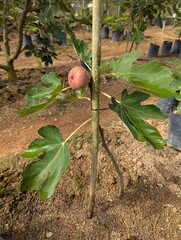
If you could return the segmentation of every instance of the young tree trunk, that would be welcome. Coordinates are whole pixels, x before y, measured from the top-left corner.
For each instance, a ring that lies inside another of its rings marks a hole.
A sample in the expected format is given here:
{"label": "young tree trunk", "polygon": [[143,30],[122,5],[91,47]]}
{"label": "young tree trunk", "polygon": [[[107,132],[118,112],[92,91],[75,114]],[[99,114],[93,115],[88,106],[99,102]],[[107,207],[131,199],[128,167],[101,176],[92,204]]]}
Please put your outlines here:
{"label": "young tree trunk", "polygon": [[12,55],[11,51],[10,40],[9,34],[10,32],[8,28],[8,17],[9,5],[8,7],[9,0],[4,0],[3,9],[2,19],[3,27],[3,40],[5,52],[6,65],[1,65],[0,63],[0,68],[5,70],[7,72],[9,80],[16,80],[17,78],[16,72],[13,64],[15,59],[17,59],[21,52],[23,35],[23,28],[27,20],[27,15],[30,10],[31,10],[33,0],[25,0],[24,5],[23,11],[22,11],[20,20],[18,24],[18,43],[14,53]]}
{"label": "young tree trunk", "polygon": [[12,62],[8,62],[7,64],[0,64],[0,69],[4,69],[2,70],[6,71],[7,75],[8,75],[8,79],[12,81],[15,80],[17,80],[17,76],[14,66],[14,61],[10,61]]}
{"label": "young tree trunk", "polygon": [[102,6],[102,1],[98,0],[93,0],[93,24],[92,45],[92,78],[93,76],[92,85],[92,156],[91,173],[90,194],[89,204],[88,211],[88,217],[90,218],[92,217],[95,203],[95,195],[96,190],[97,172],[98,155],[99,135],[99,105],[100,83],[100,76],[99,69],[101,57],[101,27],[102,11],[101,4]]}
{"label": "young tree trunk", "polygon": [[14,66],[13,62],[11,62],[7,64],[7,67],[8,79],[11,81],[17,80],[18,77],[17,76]]}

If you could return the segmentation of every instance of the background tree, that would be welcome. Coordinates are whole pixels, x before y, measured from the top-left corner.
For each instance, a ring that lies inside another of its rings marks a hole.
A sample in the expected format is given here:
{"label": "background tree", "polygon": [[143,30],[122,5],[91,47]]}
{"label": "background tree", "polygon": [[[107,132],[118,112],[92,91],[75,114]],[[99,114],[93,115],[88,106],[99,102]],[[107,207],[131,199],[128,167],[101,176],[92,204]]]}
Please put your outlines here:
{"label": "background tree", "polygon": [[[0,13],[0,26],[2,29],[2,38],[1,38],[3,45],[2,49],[4,50],[5,58],[5,64],[0,64],[0,68],[6,71],[10,80],[14,80],[18,78],[17,77],[14,67],[14,62],[18,57],[21,52],[22,45],[23,39],[23,28],[25,25],[27,21],[28,13],[32,12],[33,1],[31,0],[22,1],[20,0],[16,1],[8,0],[1,0],[0,3],[1,10]],[[14,29],[17,29],[18,37],[18,41],[16,47],[14,51],[12,51],[10,44],[10,35]]]}
{"label": "background tree", "polygon": [[[49,1],[45,0],[36,1],[38,0],[0,0],[0,28],[2,32],[0,36],[1,48],[4,53],[5,62],[4,64],[0,64],[0,68],[6,71],[10,80],[14,80],[18,78],[14,66],[14,62],[19,56],[22,51],[26,49],[26,56],[31,56],[33,53],[35,57],[40,58],[46,65],[54,63],[53,62],[52,58],[57,56],[56,52],[52,45],[53,41],[52,39],[56,40],[60,40],[63,33],[66,25],[72,22],[79,22],[82,24],[89,24],[91,21],[90,17],[85,15],[77,16],[74,10],[68,2],[64,0],[63,1],[59,0],[56,1],[54,0]],[[24,49],[23,44],[23,35],[30,35],[35,31],[40,31],[41,35],[39,39],[40,47],[35,45],[27,45]],[[13,50],[11,43],[12,31],[17,35],[17,42],[15,47]],[[52,37],[50,40],[50,36]]]}

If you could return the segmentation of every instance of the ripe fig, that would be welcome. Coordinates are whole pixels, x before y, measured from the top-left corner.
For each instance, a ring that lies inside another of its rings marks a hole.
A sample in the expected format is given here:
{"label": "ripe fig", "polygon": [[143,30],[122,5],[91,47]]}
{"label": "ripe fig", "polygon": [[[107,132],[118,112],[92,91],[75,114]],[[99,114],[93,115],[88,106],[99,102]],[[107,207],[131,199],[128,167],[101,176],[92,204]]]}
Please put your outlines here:
{"label": "ripe fig", "polygon": [[70,71],[68,75],[68,82],[71,88],[74,90],[80,89],[86,87],[88,85],[90,77],[90,74],[81,66],[75,66],[77,67],[73,67]]}

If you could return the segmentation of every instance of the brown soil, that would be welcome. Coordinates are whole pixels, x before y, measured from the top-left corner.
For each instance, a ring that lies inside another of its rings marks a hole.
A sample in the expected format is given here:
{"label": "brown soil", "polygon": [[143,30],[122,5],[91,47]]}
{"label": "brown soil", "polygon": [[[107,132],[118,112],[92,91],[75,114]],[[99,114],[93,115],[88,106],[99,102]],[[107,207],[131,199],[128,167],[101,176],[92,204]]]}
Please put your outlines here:
{"label": "brown soil", "polygon": [[[48,239],[55,240],[103,240],[177,240],[181,239],[181,153],[174,149],[167,147],[160,151],[149,148],[133,139],[116,116],[109,111],[101,111],[100,118],[101,124],[105,130],[106,140],[124,176],[125,193],[120,200],[119,195],[119,180],[110,160],[100,143],[97,190],[95,212],[92,219],[87,219],[87,210],[89,189],[91,154],[91,127],[89,123],[72,138],[69,144],[71,155],[71,165],[62,178],[53,197],[46,201],[39,201],[36,192],[31,192],[19,194],[18,190],[22,171],[29,161],[21,157],[21,153],[37,135],[37,130],[44,125],[53,124],[60,128],[61,132],[65,138],[82,123],[89,118],[91,114],[89,102],[85,101],[70,103],[63,103],[57,100],[50,106],[40,112],[24,118],[17,116],[16,112],[20,107],[25,106],[25,93],[39,82],[42,75],[51,71],[56,71],[61,77],[66,78],[69,69],[78,63],[67,56],[67,52],[72,56],[76,57],[70,47],[65,47],[60,50],[61,54],[52,67],[45,68],[39,68],[38,62],[33,58],[26,58],[22,55],[16,62],[16,67],[18,71],[19,80],[15,82],[8,82],[4,72],[0,72],[0,112],[0,196],[0,238],[11,240],[44,240]],[[141,61],[147,61],[148,46],[151,41],[155,41],[160,44],[164,40],[174,40],[174,33],[171,27],[167,27],[163,36],[160,29],[153,27],[146,31],[147,39],[139,46],[143,53]],[[108,40],[103,40],[102,54],[105,59],[125,53],[125,42],[119,45]],[[119,97],[120,92],[127,87],[113,79],[107,79],[102,75],[102,90],[112,96]],[[158,122],[149,120],[160,129],[162,136],[167,138],[167,128],[168,122]],[[101,106],[106,108],[109,100],[101,96]],[[85,38],[90,42],[91,36],[87,32]],[[156,99],[152,95],[148,101],[153,103]],[[134,90],[128,87],[129,92]],[[81,33],[76,33],[81,37]]]}

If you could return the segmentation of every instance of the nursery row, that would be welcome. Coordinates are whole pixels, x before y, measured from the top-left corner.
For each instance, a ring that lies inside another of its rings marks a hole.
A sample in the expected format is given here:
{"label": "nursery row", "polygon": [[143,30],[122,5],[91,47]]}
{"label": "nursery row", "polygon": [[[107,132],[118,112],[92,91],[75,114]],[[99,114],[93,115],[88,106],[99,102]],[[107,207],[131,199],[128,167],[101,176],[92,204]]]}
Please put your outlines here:
{"label": "nursery row", "polygon": [[[159,57],[158,56],[160,50],[160,55],[165,57],[170,55],[171,54],[175,54],[181,57],[181,40],[176,39],[174,42],[174,43],[170,41],[163,41],[162,44],[161,49],[160,46],[158,44],[152,43],[150,44],[148,52],[148,56],[151,58],[155,57]],[[124,30],[121,30],[117,31],[112,31],[112,42],[119,41],[120,39],[127,40],[128,37],[130,41],[130,37],[127,32],[124,35]],[[102,38],[107,39],[105,38],[109,38],[109,28],[105,26],[104,26],[102,30]]]}
{"label": "nursery row", "polygon": [[163,41],[162,43],[161,50],[160,47],[158,44],[151,43],[149,47],[148,54],[148,56],[152,58],[153,57],[158,57],[159,51],[160,49],[160,55],[165,57],[170,55],[171,54],[175,54],[181,57],[181,41],[176,39],[174,42],[174,43],[170,41]]}
{"label": "nursery row", "polygon": [[[23,47],[34,45],[41,44],[45,44],[49,45],[50,43],[50,38],[46,37],[48,36],[44,37],[40,36],[39,32],[36,32],[30,35],[24,35],[23,38]],[[66,45],[67,43],[67,37],[65,33],[66,32],[61,32],[61,35],[59,39],[54,39],[53,41],[60,45]]]}

